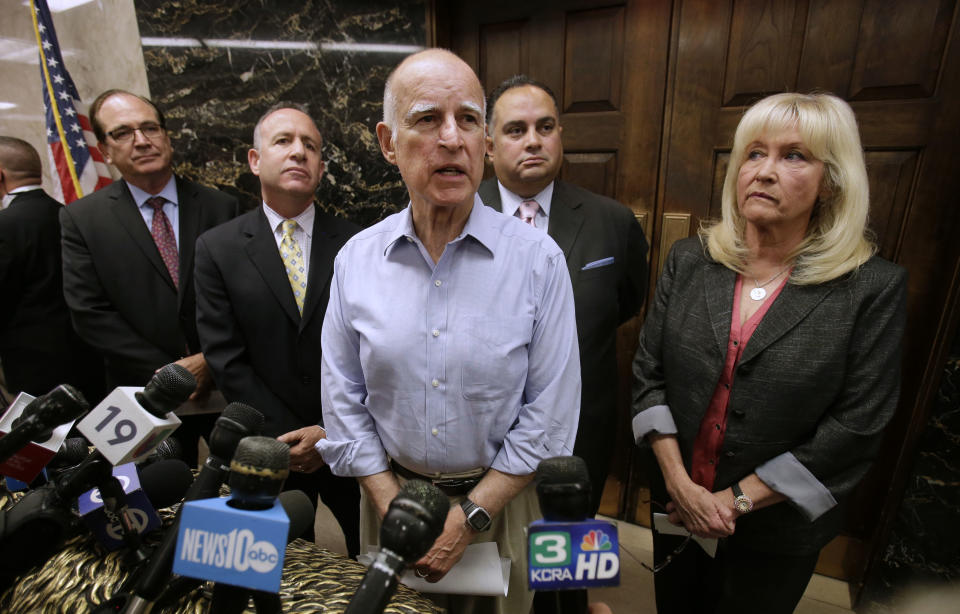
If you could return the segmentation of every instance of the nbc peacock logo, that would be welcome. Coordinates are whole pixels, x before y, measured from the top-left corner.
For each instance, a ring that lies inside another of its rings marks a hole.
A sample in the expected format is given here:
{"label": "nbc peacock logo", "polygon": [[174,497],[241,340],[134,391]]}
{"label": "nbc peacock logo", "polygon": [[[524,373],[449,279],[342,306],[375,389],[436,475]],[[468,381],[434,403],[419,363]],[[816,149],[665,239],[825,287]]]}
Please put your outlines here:
{"label": "nbc peacock logo", "polygon": [[607,551],[612,549],[612,544],[610,538],[604,531],[598,529],[594,529],[583,535],[581,546],[581,551],[587,552],[592,551]]}

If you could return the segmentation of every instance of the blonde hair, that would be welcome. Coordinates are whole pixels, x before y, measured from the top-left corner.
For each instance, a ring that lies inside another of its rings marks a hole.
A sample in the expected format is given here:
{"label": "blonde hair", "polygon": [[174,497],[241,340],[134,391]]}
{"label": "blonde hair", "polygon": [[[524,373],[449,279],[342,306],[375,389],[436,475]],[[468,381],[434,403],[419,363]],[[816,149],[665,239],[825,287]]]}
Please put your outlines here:
{"label": "blonde hair", "polygon": [[796,129],[813,156],[824,163],[823,185],[826,195],[820,197],[814,207],[804,240],[789,254],[795,265],[789,282],[800,285],[823,283],[851,272],[867,261],[877,251],[867,227],[869,208],[869,185],[856,119],[850,106],[838,97],[828,94],[783,93],[763,98],[746,111],[737,128],[723,187],[721,220],[703,225],[699,232],[702,241],[713,259],[742,274],[747,266],[749,251],[744,241],[746,222],[739,210],[737,199],[737,181],[740,168],[748,154],[747,147],[765,132]]}

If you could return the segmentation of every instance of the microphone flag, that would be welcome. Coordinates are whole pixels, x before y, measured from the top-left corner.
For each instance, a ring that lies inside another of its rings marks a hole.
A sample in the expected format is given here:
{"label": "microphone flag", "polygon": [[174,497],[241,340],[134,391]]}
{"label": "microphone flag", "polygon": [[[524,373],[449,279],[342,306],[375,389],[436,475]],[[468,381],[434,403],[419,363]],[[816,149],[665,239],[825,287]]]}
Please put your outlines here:
{"label": "microphone flag", "polygon": [[[13,478],[27,484],[32,483],[44,467],[53,457],[62,444],[75,421],[71,420],[53,429],[51,436],[45,441],[39,443],[31,441],[24,447],[0,465],[0,474]],[[0,419],[0,434],[6,435],[13,430],[13,421],[20,417],[23,411],[35,398],[27,393],[21,392]]]}

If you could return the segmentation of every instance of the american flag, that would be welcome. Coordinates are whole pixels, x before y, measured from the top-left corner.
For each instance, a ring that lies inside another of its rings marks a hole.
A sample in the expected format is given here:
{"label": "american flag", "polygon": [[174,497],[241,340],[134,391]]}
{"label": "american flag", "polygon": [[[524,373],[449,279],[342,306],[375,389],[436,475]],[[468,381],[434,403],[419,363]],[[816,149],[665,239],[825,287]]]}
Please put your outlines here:
{"label": "american flag", "polygon": [[66,204],[109,184],[113,181],[101,153],[96,147],[96,139],[87,116],[76,111],[82,100],[64,64],[56,34],[46,0],[32,0],[34,29],[38,46],[46,124],[47,139],[52,166],[56,169],[54,196]]}

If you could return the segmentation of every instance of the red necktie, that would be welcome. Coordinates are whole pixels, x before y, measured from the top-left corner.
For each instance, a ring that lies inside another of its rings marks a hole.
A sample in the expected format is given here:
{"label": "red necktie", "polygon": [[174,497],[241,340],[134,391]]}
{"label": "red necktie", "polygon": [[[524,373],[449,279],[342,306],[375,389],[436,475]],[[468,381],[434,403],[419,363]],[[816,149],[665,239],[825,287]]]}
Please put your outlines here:
{"label": "red necktie", "polygon": [[175,236],[169,220],[163,211],[163,206],[167,199],[160,196],[150,197],[146,202],[154,211],[151,227],[151,234],[175,286],[179,286],[179,258]]}

